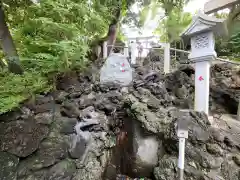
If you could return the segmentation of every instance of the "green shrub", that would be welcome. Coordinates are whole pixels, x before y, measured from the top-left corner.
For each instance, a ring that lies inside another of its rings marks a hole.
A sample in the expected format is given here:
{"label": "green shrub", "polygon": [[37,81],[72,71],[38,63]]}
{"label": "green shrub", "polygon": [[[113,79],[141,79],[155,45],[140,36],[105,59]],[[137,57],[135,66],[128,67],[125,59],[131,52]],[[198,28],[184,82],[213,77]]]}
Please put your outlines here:
{"label": "green shrub", "polygon": [[[4,5],[4,9],[7,14],[7,21],[21,60],[21,63],[25,71],[24,75],[20,76],[9,73],[5,69],[0,72],[0,114],[8,111],[17,106],[24,100],[35,94],[42,92],[46,92],[52,89],[54,85],[49,80],[49,76],[53,76],[60,73],[68,72],[72,70],[80,70],[85,67],[88,62],[86,57],[89,50],[89,46],[94,39],[100,38],[107,33],[109,22],[111,21],[115,5],[110,1],[106,4],[100,4],[99,1],[92,1],[90,5],[88,1],[76,0],[41,0],[40,6],[30,2],[32,1],[20,1],[16,4],[11,1],[6,1]],[[0,59],[4,55],[0,53]]]}
{"label": "green shrub", "polygon": [[1,81],[0,88],[0,112],[3,113],[9,110],[18,106],[20,102],[30,97],[31,95],[40,93],[45,91],[45,92],[49,91],[52,87],[51,86],[48,82],[47,78],[46,78],[42,76],[37,73],[33,73],[25,72],[24,75],[16,75],[8,72],[6,71],[0,73],[0,83]]}

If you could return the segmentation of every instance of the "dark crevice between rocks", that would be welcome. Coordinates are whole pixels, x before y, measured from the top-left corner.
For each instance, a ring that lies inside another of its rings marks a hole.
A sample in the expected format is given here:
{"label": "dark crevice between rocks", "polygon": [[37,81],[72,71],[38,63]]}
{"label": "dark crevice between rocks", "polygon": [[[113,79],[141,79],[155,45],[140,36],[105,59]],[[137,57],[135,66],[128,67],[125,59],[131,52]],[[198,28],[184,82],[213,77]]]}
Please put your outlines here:
{"label": "dark crevice between rocks", "polygon": [[[135,128],[141,129],[140,130],[140,134],[144,137],[152,136],[153,134],[149,132],[145,131],[141,127],[141,123],[131,117],[126,113],[122,112],[122,114],[124,113],[124,116],[117,120],[119,124],[118,123],[117,128],[119,128],[116,139],[117,143],[115,147],[112,150],[110,161],[103,174],[103,179],[106,180],[114,180],[128,177],[129,178],[148,178],[152,180],[155,180],[153,172],[154,168],[153,167],[150,171],[149,169],[147,170],[148,174],[146,175],[144,172],[144,168],[142,172],[138,172],[140,171],[136,169],[136,156],[137,150],[136,137],[134,137],[135,132]],[[123,108],[123,111],[125,109],[127,108]]]}
{"label": "dark crevice between rocks", "polygon": [[[131,157],[133,150],[131,145],[133,141],[132,130],[131,126],[132,127],[131,123],[133,123],[128,118],[126,113],[124,113],[123,117],[115,117],[116,123],[115,125],[110,128],[115,129],[117,128],[116,145],[111,151],[111,156],[108,164],[103,174],[103,179],[108,180],[116,180],[118,176],[120,178],[121,178],[125,175],[129,177],[133,177],[132,170],[131,172],[132,166],[131,161],[133,157]],[[123,114],[123,112],[120,113]]]}
{"label": "dark crevice between rocks", "polygon": [[223,101],[222,105],[225,105],[226,110],[231,114],[237,114],[238,106],[238,102],[237,102],[232,98],[231,97],[231,96],[227,94],[224,94],[220,97],[224,100]]}
{"label": "dark crevice between rocks", "polygon": [[237,114],[238,108],[238,101],[237,103],[236,99],[232,98],[231,95],[227,94],[219,89],[218,90],[216,89],[212,89],[212,92],[215,92],[213,93],[218,95],[216,96],[212,96],[212,97],[216,104],[218,104],[222,106],[222,108],[224,108],[228,113],[233,114]]}
{"label": "dark crevice between rocks", "polygon": [[163,142],[163,146],[167,154],[172,154],[174,152],[178,152],[178,141],[177,140],[169,139],[165,139]]}

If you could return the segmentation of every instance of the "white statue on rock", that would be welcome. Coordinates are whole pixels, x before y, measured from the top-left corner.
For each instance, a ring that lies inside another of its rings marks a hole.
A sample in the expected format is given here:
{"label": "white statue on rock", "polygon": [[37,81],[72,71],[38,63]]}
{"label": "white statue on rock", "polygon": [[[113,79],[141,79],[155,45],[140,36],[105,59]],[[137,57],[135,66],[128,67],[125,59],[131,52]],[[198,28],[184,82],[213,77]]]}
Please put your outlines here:
{"label": "white statue on rock", "polygon": [[113,53],[107,58],[100,72],[100,83],[104,84],[111,83],[115,83],[120,85],[125,86],[129,85],[132,81],[133,77],[132,73],[133,73],[132,69],[126,57],[120,53]]}

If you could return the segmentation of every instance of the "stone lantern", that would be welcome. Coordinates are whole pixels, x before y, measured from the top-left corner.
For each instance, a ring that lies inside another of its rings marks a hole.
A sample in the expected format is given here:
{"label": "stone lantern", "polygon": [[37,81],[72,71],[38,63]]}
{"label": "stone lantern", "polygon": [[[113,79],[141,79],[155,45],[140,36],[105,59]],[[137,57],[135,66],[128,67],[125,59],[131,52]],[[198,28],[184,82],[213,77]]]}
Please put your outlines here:
{"label": "stone lantern", "polygon": [[217,55],[215,51],[215,39],[214,35],[227,35],[227,29],[223,19],[220,19],[200,13],[195,17],[194,17],[192,22],[189,26],[181,35],[183,40],[191,43],[191,51],[189,57],[190,62],[195,64],[195,111],[204,111],[208,116],[209,106],[209,94],[210,74],[210,70],[211,62],[217,58]]}

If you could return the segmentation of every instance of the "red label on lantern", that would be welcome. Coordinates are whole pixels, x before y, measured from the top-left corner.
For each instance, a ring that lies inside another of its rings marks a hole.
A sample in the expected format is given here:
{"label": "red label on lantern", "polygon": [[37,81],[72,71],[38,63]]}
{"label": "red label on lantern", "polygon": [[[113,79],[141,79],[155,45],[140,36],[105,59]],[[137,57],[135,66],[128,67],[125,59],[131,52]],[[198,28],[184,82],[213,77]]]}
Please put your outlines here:
{"label": "red label on lantern", "polygon": [[204,80],[202,76],[201,76],[198,78],[199,80],[200,81]]}

